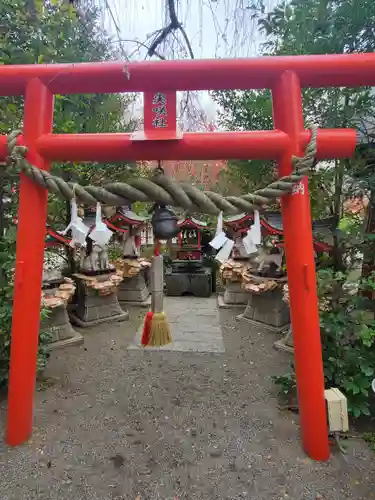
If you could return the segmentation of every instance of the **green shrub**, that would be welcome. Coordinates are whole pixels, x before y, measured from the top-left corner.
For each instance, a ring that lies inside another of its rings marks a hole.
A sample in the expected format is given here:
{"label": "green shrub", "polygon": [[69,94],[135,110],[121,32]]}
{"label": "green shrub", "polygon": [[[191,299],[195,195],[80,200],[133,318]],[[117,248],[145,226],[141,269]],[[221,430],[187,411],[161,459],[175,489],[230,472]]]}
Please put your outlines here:
{"label": "green shrub", "polygon": [[363,435],[364,440],[368,443],[371,449],[375,452],[375,433],[373,432],[365,432]]}
{"label": "green shrub", "polygon": [[[7,386],[8,378],[10,354],[12,315],[13,287],[13,281],[15,258],[15,246],[16,230],[14,225],[8,229],[4,238],[0,240],[0,269],[2,270],[0,280],[0,390]],[[49,355],[49,353],[46,347],[51,338],[51,332],[49,330],[40,332],[37,365],[37,369],[39,373],[45,368]],[[41,320],[48,316],[48,309],[41,309]]]}
{"label": "green shrub", "polygon": [[[337,387],[342,390],[348,400],[348,411],[352,416],[370,415],[369,394],[371,390],[371,383],[375,373],[375,359],[373,346],[375,339],[375,322],[373,318],[373,313],[368,313],[365,309],[365,301],[360,292],[374,288],[374,276],[350,282],[349,274],[334,271],[329,268],[319,270],[317,274],[321,332],[323,352],[324,373],[326,387]],[[287,394],[295,390],[295,377],[293,372],[274,378],[282,393]]]}

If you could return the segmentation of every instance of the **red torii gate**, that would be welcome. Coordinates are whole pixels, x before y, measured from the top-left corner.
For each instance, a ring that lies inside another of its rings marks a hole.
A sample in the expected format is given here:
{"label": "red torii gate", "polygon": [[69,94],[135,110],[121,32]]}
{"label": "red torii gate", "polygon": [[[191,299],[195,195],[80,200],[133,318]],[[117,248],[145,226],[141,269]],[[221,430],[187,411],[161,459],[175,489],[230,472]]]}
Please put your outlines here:
{"label": "red torii gate", "polygon": [[[120,62],[15,66],[0,66],[0,96],[25,95],[24,136],[19,138],[19,143],[28,146],[28,160],[39,168],[49,170],[51,160],[114,162],[122,160],[277,159],[280,176],[288,175],[292,172],[291,155],[302,155],[309,139],[309,132],[304,130],[301,93],[301,87],[375,86],[375,54],[261,57],[260,58],[232,60],[194,60],[126,63]],[[308,186],[306,177],[295,193],[284,197],[282,202],[297,380],[303,449],[315,460],[328,460],[329,454],[322,360]],[[47,192],[21,173],[9,391],[7,431],[6,438],[8,444],[17,445],[28,439],[32,432],[32,422],[40,307],[40,300],[47,203]],[[169,120],[175,121],[176,111],[173,107],[176,90],[260,89],[271,88],[275,130],[269,131],[193,133],[177,134],[175,123],[164,131],[152,130],[150,93],[163,92],[171,102]],[[145,132],[143,136],[127,134],[53,134],[53,94],[94,93],[112,93],[116,92],[145,92]],[[349,129],[319,130],[317,139],[318,159],[342,158],[352,156],[356,146],[356,131]],[[0,162],[8,155],[6,137],[0,138]]]}

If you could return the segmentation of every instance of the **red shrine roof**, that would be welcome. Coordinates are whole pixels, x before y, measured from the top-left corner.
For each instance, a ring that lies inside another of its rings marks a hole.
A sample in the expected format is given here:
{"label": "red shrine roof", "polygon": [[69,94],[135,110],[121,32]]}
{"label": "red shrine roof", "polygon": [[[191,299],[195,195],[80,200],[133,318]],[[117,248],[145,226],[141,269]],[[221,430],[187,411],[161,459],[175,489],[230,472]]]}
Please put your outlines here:
{"label": "red shrine roof", "polygon": [[125,224],[135,226],[139,226],[143,224],[148,222],[150,218],[149,216],[141,216],[128,209],[123,209],[118,211],[112,216],[108,220],[111,224],[115,224],[116,222],[121,224]]}
{"label": "red shrine roof", "polygon": [[199,220],[193,217],[188,217],[184,219],[179,221],[178,220],[178,225],[182,228],[189,228],[204,229],[208,228],[208,224],[204,221]]}
{"label": "red shrine roof", "polygon": [[[103,218],[103,223],[106,224],[108,228],[115,232],[121,232],[123,233],[128,231],[128,226],[139,226],[145,223],[149,220],[149,217],[144,217],[140,216],[128,209],[124,209],[117,212],[111,217],[107,219]],[[48,248],[63,244],[67,246],[70,244],[71,238],[62,235],[55,231],[47,223],[46,228],[46,233],[45,246]],[[84,222],[87,226],[92,228],[95,224],[95,210],[90,210],[86,212],[86,217],[84,218]]]}
{"label": "red shrine roof", "polygon": [[[105,214],[105,208],[109,208],[104,206],[102,210],[103,214],[103,222],[109,226],[117,222],[124,224],[135,226],[143,224],[147,222],[151,218],[148,216],[141,216],[132,211],[128,206],[119,207],[111,216],[109,213]],[[95,223],[96,207],[88,207],[85,211],[84,222],[89,226],[93,226]]]}
{"label": "red shrine roof", "polygon": [[[331,229],[333,221],[332,217],[312,221],[312,228],[314,239],[314,244],[317,250],[322,251],[329,251],[333,244],[333,234]],[[281,213],[277,212],[266,211],[261,214],[260,222],[264,229],[270,234],[283,236],[283,226]],[[232,226],[239,226],[246,229],[253,219],[253,214],[242,213],[237,215],[223,218],[224,225]]]}
{"label": "red shrine roof", "polygon": [[223,219],[224,224],[230,226],[234,226],[241,225],[245,223],[250,222],[253,220],[253,214],[242,213],[241,214],[230,216],[224,216]]}
{"label": "red shrine roof", "polygon": [[64,236],[55,231],[47,224],[46,227],[46,231],[45,246],[46,248],[50,248],[62,244],[66,246],[69,246],[71,239]]}
{"label": "red shrine roof", "polygon": [[103,221],[107,226],[110,229],[116,232],[124,233],[128,231],[129,226],[141,226],[149,222],[150,216],[141,216],[135,213],[131,210],[127,208],[122,208],[113,215],[107,219],[103,219]]}

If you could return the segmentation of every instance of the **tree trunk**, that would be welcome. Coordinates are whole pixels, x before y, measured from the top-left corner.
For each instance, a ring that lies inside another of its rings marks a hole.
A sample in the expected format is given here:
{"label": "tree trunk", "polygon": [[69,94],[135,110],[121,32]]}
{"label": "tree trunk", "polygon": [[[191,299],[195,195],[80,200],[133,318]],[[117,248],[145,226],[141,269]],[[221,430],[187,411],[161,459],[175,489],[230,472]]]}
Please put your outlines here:
{"label": "tree trunk", "polygon": [[[0,175],[0,239],[4,241],[5,235],[5,214],[4,199],[5,189],[4,189],[6,182],[6,178],[4,175]],[[1,288],[6,282],[6,275],[4,270],[0,268],[0,284]]]}
{"label": "tree trunk", "polygon": [[333,235],[333,246],[332,250],[333,266],[336,271],[341,271],[345,270],[345,266],[343,260],[343,254],[341,246],[341,242],[339,240],[338,231],[339,223],[341,218],[342,202],[342,193],[344,173],[344,162],[337,160],[335,162],[335,192],[334,196],[333,205],[334,220],[332,229]]}
{"label": "tree trunk", "polygon": [[[366,246],[363,255],[362,274],[362,278],[366,278],[372,274],[375,270],[375,251],[374,244],[371,240]],[[365,231],[365,235],[375,234],[375,190],[372,190],[369,199],[367,210],[366,222]],[[362,294],[367,298],[372,301],[373,307],[375,313],[375,307],[374,294],[371,290]]]}

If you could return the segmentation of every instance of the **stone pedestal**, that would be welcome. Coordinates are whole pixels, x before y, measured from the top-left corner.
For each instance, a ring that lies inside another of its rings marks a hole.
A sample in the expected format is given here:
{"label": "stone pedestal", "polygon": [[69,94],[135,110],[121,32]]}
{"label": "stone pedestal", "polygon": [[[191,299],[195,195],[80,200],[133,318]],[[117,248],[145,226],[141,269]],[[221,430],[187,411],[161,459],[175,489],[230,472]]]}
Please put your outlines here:
{"label": "stone pedestal", "polygon": [[74,330],[70,322],[68,313],[65,305],[61,305],[50,309],[48,318],[47,318],[41,322],[40,330],[44,330],[51,329],[52,339],[49,348],[52,349],[66,347],[72,345],[79,345],[83,343],[83,336]]}
{"label": "stone pedestal", "polygon": [[223,308],[242,307],[246,306],[248,302],[248,293],[243,290],[239,282],[226,281],[225,285],[224,296],[218,295],[218,304],[219,308]]}
{"label": "stone pedestal", "polygon": [[166,294],[168,296],[181,296],[187,294],[191,294],[197,297],[210,297],[212,293],[212,272],[210,268],[203,268],[198,270],[189,272],[177,271],[167,272],[165,276]]}
{"label": "stone pedestal", "polygon": [[88,327],[97,325],[106,322],[123,321],[129,318],[129,312],[124,312],[120,306],[118,299],[117,290],[112,292],[107,295],[102,295],[88,284],[88,281],[93,278],[100,282],[108,281],[112,273],[97,275],[93,277],[89,276],[81,277],[77,275],[74,278],[77,286],[76,293],[76,305],[74,309],[70,314],[72,322],[82,327]]}
{"label": "stone pedestal", "polygon": [[141,273],[136,276],[129,278],[125,278],[120,285],[118,295],[118,299],[121,305],[125,304],[141,307],[149,307],[151,304],[151,300],[150,293],[146,285],[145,274],[141,272]]}
{"label": "stone pedestal", "polygon": [[292,330],[291,328],[287,328],[287,330],[285,330],[285,335],[282,339],[275,342],[274,345],[275,349],[284,351],[290,354],[294,354],[294,347],[293,343]]}
{"label": "stone pedestal", "polygon": [[282,299],[282,291],[278,288],[261,293],[248,293],[248,303],[244,313],[238,316],[238,319],[245,320],[256,326],[268,329],[275,332],[279,333],[286,328],[290,321],[289,309],[286,303]]}

